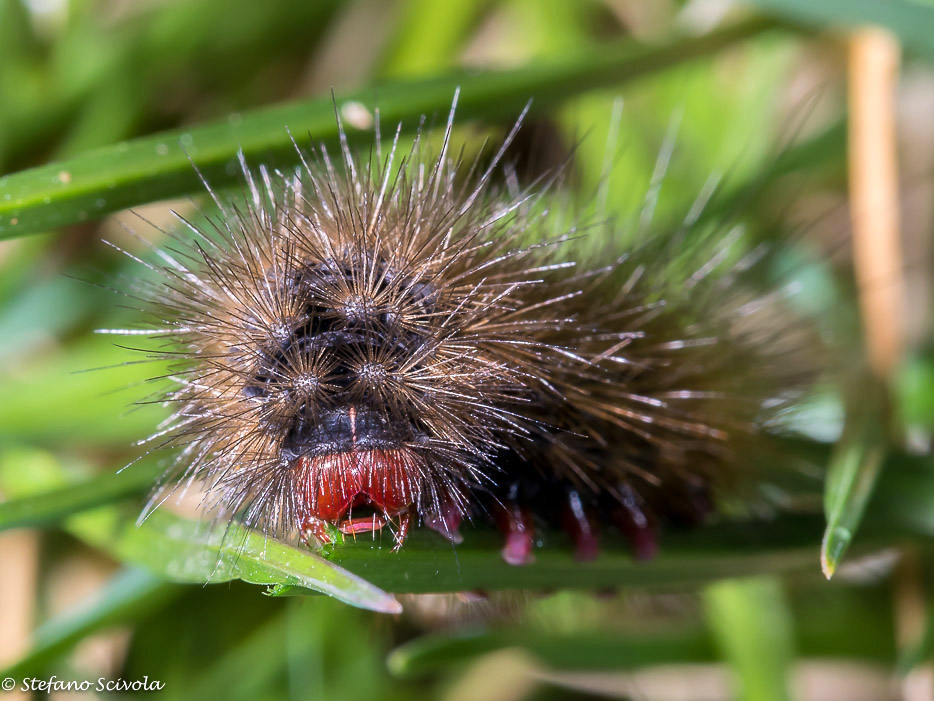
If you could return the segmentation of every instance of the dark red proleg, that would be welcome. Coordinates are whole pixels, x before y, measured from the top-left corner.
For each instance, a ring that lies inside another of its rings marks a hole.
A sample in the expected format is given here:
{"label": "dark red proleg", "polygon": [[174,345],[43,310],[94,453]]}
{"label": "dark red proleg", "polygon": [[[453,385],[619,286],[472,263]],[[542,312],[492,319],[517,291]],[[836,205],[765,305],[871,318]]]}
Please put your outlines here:
{"label": "dark red proleg", "polygon": [[444,497],[439,505],[438,511],[425,517],[424,522],[427,527],[439,533],[449,540],[452,544],[459,544],[463,542],[463,538],[459,531],[459,527],[461,523],[463,516],[462,512],[450,498]]}
{"label": "dark red proleg", "polygon": [[658,547],[658,542],[656,529],[649,516],[642,506],[638,497],[628,486],[622,485],[619,490],[621,499],[619,504],[612,514],[613,520],[629,541],[636,559],[641,560],[651,559],[656,554]]}
{"label": "dark red proleg", "polygon": [[524,565],[533,562],[532,550],[534,545],[534,531],[530,515],[527,509],[522,508],[515,502],[508,502],[497,509],[496,521],[499,527],[506,537],[506,541],[502,550],[502,557],[509,565]]}
{"label": "dark red proleg", "polygon": [[564,528],[570,533],[575,545],[575,559],[582,562],[595,559],[599,553],[599,541],[595,524],[588,515],[581,501],[579,493],[575,490],[571,490],[567,496],[567,502],[563,511],[562,520]]}

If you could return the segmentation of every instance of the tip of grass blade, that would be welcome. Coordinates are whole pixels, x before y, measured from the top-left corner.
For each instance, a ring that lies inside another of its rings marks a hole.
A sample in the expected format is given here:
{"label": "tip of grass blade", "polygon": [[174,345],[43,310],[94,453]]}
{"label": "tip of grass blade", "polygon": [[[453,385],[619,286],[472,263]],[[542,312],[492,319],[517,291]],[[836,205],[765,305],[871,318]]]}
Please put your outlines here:
{"label": "tip of grass blade", "polygon": [[822,572],[827,579],[831,578],[854,537],[873,492],[886,454],[887,438],[887,388],[884,382],[870,374],[863,374],[853,386],[859,388],[850,398],[843,434],[836,446],[830,461],[825,489],[825,513],[827,523],[822,541],[820,558]]}
{"label": "tip of grass blade", "polygon": [[827,528],[823,539],[820,556],[821,570],[826,579],[830,580],[835,573],[838,565],[846,551],[853,537],[853,532],[845,527]]}

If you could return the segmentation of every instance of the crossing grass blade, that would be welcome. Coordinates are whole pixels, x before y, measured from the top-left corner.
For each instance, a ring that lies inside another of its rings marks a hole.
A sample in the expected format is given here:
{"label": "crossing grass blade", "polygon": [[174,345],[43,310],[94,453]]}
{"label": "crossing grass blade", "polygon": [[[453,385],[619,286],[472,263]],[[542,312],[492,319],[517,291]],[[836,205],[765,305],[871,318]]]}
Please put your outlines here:
{"label": "crossing grass blade", "polygon": [[569,97],[597,87],[619,85],[717,51],[773,28],[775,23],[754,19],[698,37],[677,37],[660,45],[646,46],[626,41],[567,59],[543,61],[517,69],[494,72],[455,72],[425,79],[394,82],[335,97],[323,97],[232,115],[224,121],[137,139],[85,153],[78,157],[0,178],[0,239],[35,233],[102,217],[109,213],[148,202],[195,193],[203,189],[192,163],[214,187],[220,188],[238,181],[237,154],[241,149],[249,161],[259,161],[285,168],[298,161],[290,134],[303,141],[336,145],[338,137],[334,114],[349,103],[360,103],[368,120],[344,120],[350,141],[372,138],[371,118],[378,107],[382,124],[393,125],[400,121],[407,132],[417,129],[419,115],[442,115],[449,109],[455,90],[460,89],[458,112],[460,120],[513,120],[532,98],[537,111]]}

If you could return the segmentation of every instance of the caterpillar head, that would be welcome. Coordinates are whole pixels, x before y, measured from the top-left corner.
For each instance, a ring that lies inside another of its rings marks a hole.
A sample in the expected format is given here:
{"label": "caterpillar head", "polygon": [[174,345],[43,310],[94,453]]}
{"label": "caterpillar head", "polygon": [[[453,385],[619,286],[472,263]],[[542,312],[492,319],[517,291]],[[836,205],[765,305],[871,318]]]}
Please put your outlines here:
{"label": "caterpillar head", "polygon": [[[259,344],[244,395],[269,413],[282,437],[279,452],[282,465],[291,474],[303,525],[320,540],[329,540],[327,526],[333,525],[346,534],[375,529],[394,522],[402,535],[413,512],[434,516],[450,510],[488,456],[481,447],[496,444],[500,410],[485,406],[493,394],[513,405],[524,393],[525,381],[512,364],[492,357],[484,346],[495,342],[477,326],[488,317],[493,286],[488,290],[470,278],[476,259],[458,260],[465,247],[434,251],[428,259],[405,260],[379,246],[378,227],[374,234],[348,243],[329,232],[323,251],[295,231],[288,237],[297,249],[290,252],[287,297],[298,314]],[[465,297],[464,284],[470,284],[474,298]],[[459,277],[460,282],[446,289],[446,281]]]}

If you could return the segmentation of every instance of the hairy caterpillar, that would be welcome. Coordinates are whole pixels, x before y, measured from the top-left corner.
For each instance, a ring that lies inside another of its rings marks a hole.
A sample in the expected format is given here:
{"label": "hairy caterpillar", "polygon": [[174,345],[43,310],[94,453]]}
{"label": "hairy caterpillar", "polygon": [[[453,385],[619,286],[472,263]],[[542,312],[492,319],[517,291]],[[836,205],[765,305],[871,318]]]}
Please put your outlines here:
{"label": "hairy caterpillar", "polygon": [[341,129],[341,159],[335,162],[324,148],[301,155],[302,167],[286,174],[241,162],[248,193],[245,204],[211,194],[221,213],[206,226],[187,225],[195,238],[155,251],[161,280],[140,289],[151,324],[146,332],[161,344],[150,351],[170,361],[172,418],[152,439],[178,451],[169,485],[202,481],[215,512],[282,538],[298,531],[308,543],[388,528],[401,548],[412,525],[422,523],[457,543],[462,519],[488,516],[505,533],[504,559],[517,565],[531,560],[537,521],[569,530],[581,560],[597,555],[599,532],[611,523],[643,558],[654,553],[660,520],[702,520],[718,492],[755,474],[771,421],[810,382],[813,370],[810,336],[777,295],[755,293],[743,280],[758,259],[758,248],[737,257],[730,244],[738,233],[705,232],[690,225],[596,260],[574,260],[571,239],[583,234],[546,206],[547,185],[522,191],[501,165],[518,123],[489,164],[452,156],[452,109],[441,149],[434,156],[420,134],[409,152],[400,157],[398,130],[389,154],[372,151],[353,154]]}

